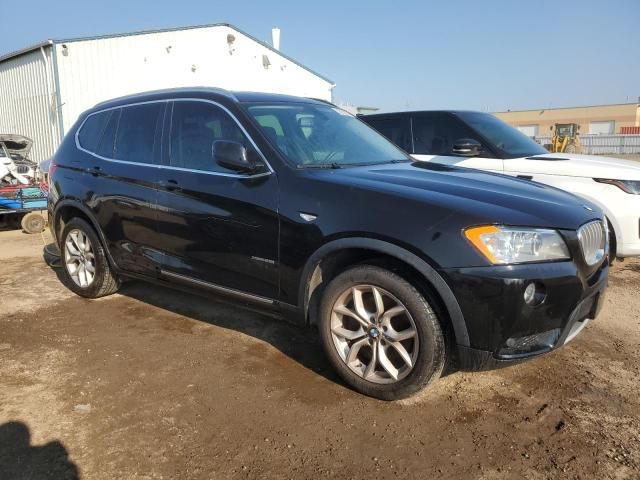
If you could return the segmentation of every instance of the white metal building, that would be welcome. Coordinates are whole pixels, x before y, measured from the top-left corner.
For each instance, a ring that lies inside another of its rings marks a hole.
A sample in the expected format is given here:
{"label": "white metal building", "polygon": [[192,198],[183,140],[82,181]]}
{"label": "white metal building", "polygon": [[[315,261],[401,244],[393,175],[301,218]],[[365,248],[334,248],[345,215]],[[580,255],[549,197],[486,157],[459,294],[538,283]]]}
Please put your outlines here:
{"label": "white metal building", "polygon": [[73,124],[81,112],[101,101],[133,93],[164,88],[191,86],[213,86],[227,89],[289,94],[331,100],[334,83],[279,51],[279,30],[274,29],[273,46],[259,40],[229,24],[216,24],[199,26],[64,40],[51,40],[0,57],[0,132],[26,135],[34,140],[31,158],[39,162],[52,155],[66,132]]}

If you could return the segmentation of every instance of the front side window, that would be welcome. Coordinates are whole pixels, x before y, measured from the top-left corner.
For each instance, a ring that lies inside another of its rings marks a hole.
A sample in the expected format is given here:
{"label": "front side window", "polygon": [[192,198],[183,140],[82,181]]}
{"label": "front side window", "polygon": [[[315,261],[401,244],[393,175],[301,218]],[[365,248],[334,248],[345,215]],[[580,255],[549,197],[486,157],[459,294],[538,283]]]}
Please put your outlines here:
{"label": "front side window", "polygon": [[114,156],[115,159],[138,163],[150,164],[154,163],[154,149],[155,139],[161,112],[164,105],[163,103],[151,103],[124,107],[121,110],[115,141]]}
{"label": "front side window", "polygon": [[223,110],[219,107],[210,103],[194,101],[176,101],[173,106],[173,113],[171,123],[170,146],[170,165],[175,167],[206,171],[229,173],[237,173],[220,166],[214,159],[214,142],[222,140],[239,142],[247,148],[252,148],[243,132],[234,120]]}
{"label": "front side window", "polygon": [[[447,114],[437,113],[427,113],[425,114],[416,114],[413,118],[413,133],[414,153],[428,155],[441,155],[445,156],[453,154],[453,147],[458,140],[467,139],[472,139],[477,141],[482,144],[481,139],[460,121]],[[490,156],[490,152],[485,148],[481,154],[485,157]]]}
{"label": "front side window", "polygon": [[275,104],[251,103],[246,105],[247,110],[274,148],[293,165],[297,167],[336,167],[388,163],[398,161],[410,161],[407,155],[381,135],[353,116],[333,106],[307,103],[288,103],[282,102]]}
{"label": "front side window", "polygon": [[457,114],[467,124],[476,131],[480,133],[505,158],[513,158],[537,155],[548,154],[547,150],[523,133],[494,116],[490,114],[478,112],[463,112]]}

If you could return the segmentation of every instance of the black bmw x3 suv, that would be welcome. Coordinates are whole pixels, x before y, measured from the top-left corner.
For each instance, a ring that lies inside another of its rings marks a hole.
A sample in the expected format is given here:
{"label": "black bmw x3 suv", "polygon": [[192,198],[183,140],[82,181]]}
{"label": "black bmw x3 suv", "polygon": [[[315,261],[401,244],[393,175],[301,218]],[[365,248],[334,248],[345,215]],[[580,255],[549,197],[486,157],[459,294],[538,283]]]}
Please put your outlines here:
{"label": "black bmw x3 suv", "polygon": [[77,294],[91,299],[116,292],[124,279],[140,279],[178,288],[233,297],[240,303],[254,304],[317,327],[329,361],[348,385],[365,394],[388,400],[410,396],[441,375],[445,365],[469,371],[500,367],[553,350],[571,340],[599,310],[608,278],[607,237],[601,210],[569,194],[540,184],[472,170],[411,161],[409,156],[358,119],[326,102],[282,95],[229,92],[205,87],[151,92],[104,102],[82,114],[53,157],[50,170],[49,224],[62,253],[63,282]]}

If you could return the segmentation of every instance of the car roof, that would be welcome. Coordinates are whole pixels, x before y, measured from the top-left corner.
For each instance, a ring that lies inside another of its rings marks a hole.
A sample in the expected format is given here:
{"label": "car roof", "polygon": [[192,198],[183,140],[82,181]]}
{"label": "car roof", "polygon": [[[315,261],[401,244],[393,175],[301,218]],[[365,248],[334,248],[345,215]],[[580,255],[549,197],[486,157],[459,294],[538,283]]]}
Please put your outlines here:
{"label": "car roof", "polygon": [[176,98],[183,98],[187,97],[219,100],[224,99],[231,102],[283,102],[314,103],[319,104],[328,102],[320,100],[281,94],[257,92],[236,92],[214,87],[183,87],[158,90],[137,93],[108,100],[101,102],[94,106],[91,110],[96,110],[134,103],[141,103],[160,100],[170,100]]}

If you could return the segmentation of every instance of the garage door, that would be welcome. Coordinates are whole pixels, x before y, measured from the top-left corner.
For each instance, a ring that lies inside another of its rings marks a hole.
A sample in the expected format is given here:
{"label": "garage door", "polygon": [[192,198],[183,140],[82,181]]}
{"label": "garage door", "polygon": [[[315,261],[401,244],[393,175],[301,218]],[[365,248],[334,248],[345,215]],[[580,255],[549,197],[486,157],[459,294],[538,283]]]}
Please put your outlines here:
{"label": "garage door", "polygon": [[596,121],[590,123],[589,133],[599,135],[609,135],[614,133],[614,121]]}
{"label": "garage door", "polygon": [[515,127],[519,130],[519,131],[530,137],[534,137],[538,136],[538,125],[523,125]]}

